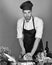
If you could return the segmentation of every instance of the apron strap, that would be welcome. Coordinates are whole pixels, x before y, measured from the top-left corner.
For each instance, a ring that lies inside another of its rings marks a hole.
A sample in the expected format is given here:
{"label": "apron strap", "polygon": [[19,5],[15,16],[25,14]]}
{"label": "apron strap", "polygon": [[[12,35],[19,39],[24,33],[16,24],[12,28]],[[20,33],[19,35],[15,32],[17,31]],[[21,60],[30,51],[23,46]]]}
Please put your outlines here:
{"label": "apron strap", "polygon": [[35,30],[35,28],[34,17],[32,15],[33,26]]}
{"label": "apron strap", "polygon": [[23,28],[24,30],[25,19],[23,22]]}

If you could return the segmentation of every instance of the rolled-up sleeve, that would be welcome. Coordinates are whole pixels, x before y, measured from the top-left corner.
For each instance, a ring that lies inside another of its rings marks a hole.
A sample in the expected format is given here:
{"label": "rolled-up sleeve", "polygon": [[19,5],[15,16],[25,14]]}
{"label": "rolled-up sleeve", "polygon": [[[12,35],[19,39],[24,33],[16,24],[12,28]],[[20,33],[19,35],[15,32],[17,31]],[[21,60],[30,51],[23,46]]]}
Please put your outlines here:
{"label": "rolled-up sleeve", "polygon": [[23,32],[22,26],[22,22],[23,21],[19,20],[17,22],[17,38],[22,38],[23,37],[22,30]]}
{"label": "rolled-up sleeve", "polygon": [[43,21],[42,20],[38,20],[36,27],[36,33],[35,38],[40,38],[41,39],[42,38],[43,30]]}

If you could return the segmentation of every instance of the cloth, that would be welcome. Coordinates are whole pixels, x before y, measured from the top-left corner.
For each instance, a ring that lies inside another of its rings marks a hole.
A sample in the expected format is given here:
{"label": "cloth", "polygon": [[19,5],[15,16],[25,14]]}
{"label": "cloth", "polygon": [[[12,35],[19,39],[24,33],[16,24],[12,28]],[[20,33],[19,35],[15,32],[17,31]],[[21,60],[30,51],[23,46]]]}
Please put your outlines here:
{"label": "cloth", "polygon": [[11,56],[5,53],[4,54],[8,59],[8,61],[16,63],[15,57],[14,59],[12,56]]}
{"label": "cloth", "polygon": [[[36,31],[35,38],[42,38],[43,30],[43,23],[42,19],[38,18],[39,17],[34,17],[34,23]],[[17,38],[22,38],[23,37],[23,33],[21,32],[23,32],[23,28],[24,18],[22,18],[18,20],[17,23]],[[32,16],[29,22],[27,22],[25,21],[24,29],[29,30],[33,29]]]}

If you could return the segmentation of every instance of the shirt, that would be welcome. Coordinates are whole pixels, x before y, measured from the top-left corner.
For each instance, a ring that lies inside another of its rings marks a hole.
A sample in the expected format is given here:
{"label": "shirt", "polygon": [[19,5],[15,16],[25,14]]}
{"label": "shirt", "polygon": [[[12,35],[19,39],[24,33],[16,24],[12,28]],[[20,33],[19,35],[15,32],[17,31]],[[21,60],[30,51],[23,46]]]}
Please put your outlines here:
{"label": "shirt", "polygon": [[[42,38],[43,30],[43,23],[42,19],[38,18],[39,17],[34,17],[34,23],[36,32],[35,37],[36,38],[40,38],[41,39]],[[17,38],[22,38],[23,37],[23,33],[21,32],[23,32],[23,28],[24,18],[22,18],[18,20],[17,23]],[[28,30],[32,30],[34,27],[33,28],[32,16],[30,20],[28,21],[30,22],[26,22],[26,21],[25,19],[24,29]]]}

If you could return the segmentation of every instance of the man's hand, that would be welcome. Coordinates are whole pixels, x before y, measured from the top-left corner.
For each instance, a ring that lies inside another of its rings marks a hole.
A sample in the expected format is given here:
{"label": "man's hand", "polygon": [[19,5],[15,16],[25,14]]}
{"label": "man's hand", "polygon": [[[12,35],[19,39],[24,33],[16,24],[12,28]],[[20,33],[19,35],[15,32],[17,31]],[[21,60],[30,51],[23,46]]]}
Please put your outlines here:
{"label": "man's hand", "polygon": [[23,49],[22,50],[21,54],[24,55],[25,53],[25,48]]}
{"label": "man's hand", "polygon": [[23,40],[23,38],[19,38],[20,45],[22,50],[21,54],[24,55],[25,54],[25,50]]}
{"label": "man's hand", "polygon": [[24,47],[20,53],[19,58],[23,58],[23,57],[25,54],[25,49]]}

